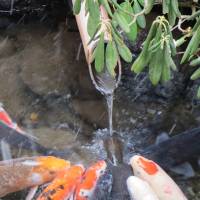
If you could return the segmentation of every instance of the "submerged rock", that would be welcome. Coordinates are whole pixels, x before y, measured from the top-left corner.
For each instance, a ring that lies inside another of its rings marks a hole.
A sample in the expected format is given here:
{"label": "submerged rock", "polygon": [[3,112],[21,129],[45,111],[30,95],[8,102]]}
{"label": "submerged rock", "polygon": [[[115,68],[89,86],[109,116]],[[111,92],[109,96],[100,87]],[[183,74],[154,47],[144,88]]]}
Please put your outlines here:
{"label": "submerged rock", "polygon": [[200,106],[200,100],[197,96],[197,92],[200,85],[200,81],[199,79],[192,82],[189,82],[188,86],[186,90],[186,98],[190,103],[191,105],[195,107]]}
{"label": "submerged rock", "polygon": [[72,105],[74,110],[77,114],[81,116],[81,118],[89,123],[93,123],[92,124],[97,126],[98,127],[104,128],[107,127],[108,122],[107,117],[107,112],[106,107],[103,102],[102,100],[83,100],[75,99],[73,100],[72,101]]}
{"label": "submerged rock", "polygon": [[15,42],[13,38],[5,37],[0,37],[0,58],[12,56],[14,53],[15,55],[15,53],[17,49]]}
{"label": "submerged rock", "polygon": [[[56,34],[55,32],[49,33],[45,30],[42,34],[41,31],[37,32],[37,27],[32,27],[28,33],[26,41],[21,42],[28,42],[25,47],[21,54],[21,76],[24,82],[31,90],[40,95],[44,96],[50,94],[63,95],[68,93],[76,87],[77,83],[78,70],[80,63],[75,60],[77,51],[78,49],[77,44],[79,44],[80,40],[78,33],[69,33],[62,24],[59,30]],[[19,39],[23,41],[23,38]]]}
{"label": "submerged rock", "polygon": [[120,96],[124,96],[127,98],[131,99],[132,102],[137,101],[150,102],[154,101],[155,102],[160,102],[165,103],[172,102],[178,97],[179,97],[184,88],[184,82],[182,74],[177,72],[173,74],[172,80],[169,81],[164,84],[158,84],[157,86],[153,86],[149,79],[148,73],[146,72],[141,72],[141,73],[137,75],[132,72],[131,72],[129,68],[125,68],[122,77],[122,81],[120,86],[122,89],[118,92]]}
{"label": "submerged rock", "polygon": [[8,107],[8,112],[11,113],[13,118],[19,120],[19,116],[26,111],[26,110],[31,104],[32,99],[35,95],[29,91],[26,86],[18,75],[19,70],[18,56],[14,56],[16,55],[6,58],[1,58],[0,61],[0,101],[4,104],[7,109]]}

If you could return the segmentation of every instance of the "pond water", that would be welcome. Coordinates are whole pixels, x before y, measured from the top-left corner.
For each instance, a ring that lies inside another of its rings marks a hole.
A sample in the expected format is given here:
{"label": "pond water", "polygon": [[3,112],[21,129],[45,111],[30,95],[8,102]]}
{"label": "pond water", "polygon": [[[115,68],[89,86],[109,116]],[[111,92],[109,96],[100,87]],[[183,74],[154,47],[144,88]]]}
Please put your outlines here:
{"label": "pond water", "polygon": [[[113,155],[115,155],[115,162],[118,166],[122,166],[127,163],[130,156],[154,143],[157,136],[163,132],[170,132],[171,136],[193,127],[197,127],[200,121],[199,107],[195,108],[189,103],[180,97],[169,102],[164,98],[157,96],[147,95],[135,93],[136,90],[145,84],[142,81],[138,82],[138,78],[129,72],[126,66],[122,81],[114,95],[113,122],[113,137],[111,138],[108,133],[109,123],[106,102],[103,96],[96,91],[90,79],[87,66],[84,59],[83,50],[77,57],[80,41],[79,32],[69,32],[65,24],[61,24],[56,28],[53,29],[43,24],[32,24],[30,25],[21,25],[15,26],[1,32],[0,37],[0,100],[4,105],[4,107],[16,122],[28,133],[38,138],[39,143],[48,148],[68,152],[63,157],[70,160],[73,163],[82,163],[87,166],[95,161],[99,159],[105,159],[113,161]],[[195,200],[200,199],[200,188],[199,184],[200,178],[199,169],[196,169],[196,177],[185,180],[172,174],[174,178],[191,200]],[[20,149],[20,148],[11,147],[13,157],[40,155],[38,151]],[[8,196],[2,199],[24,199],[24,193],[16,193]],[[117,172],[123,174],[125,170],[119,167]],[[119,199],[125,199],[122,195]],[[146,95],[147,101],[143,98]],[[119,184],[116,188],[120,188]]]}

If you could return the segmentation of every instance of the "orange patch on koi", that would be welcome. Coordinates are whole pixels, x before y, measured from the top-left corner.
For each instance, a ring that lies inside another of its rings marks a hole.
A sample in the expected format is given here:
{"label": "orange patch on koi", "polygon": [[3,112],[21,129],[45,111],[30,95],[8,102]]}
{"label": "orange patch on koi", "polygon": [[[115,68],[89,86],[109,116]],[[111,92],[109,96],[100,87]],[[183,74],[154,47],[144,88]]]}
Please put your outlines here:
{"label": "orange patch on koi", "polygon": [[60,171],[52,183],[51,182],[40,195],[37,199],[38,200],[62,200],[70,198],[73,194],[75,189],[77,185],[81,180],[81,177],[84,171],[84,170],[83,166],[77,166],[72,166],[71,168]]}
{"label": "orange patch on koi", "polygon": [[0,108],[0,121],[5,124],[9,127],[14,129],[20,133],[24,133],[18,126],[15,122],[13,122],[11,118],[7,112],[1,107]]}
{"label": "orange patch on koi", "polygon": [[13,123],[10,117],[7,113],[3,108],[0,108],[0,121],[1,121],[6,124],[6,125],[11,127],[13,124]]}
{"label": "orange patch on koi", "polygon": [[154,175],[158,170],[158,169],[156,165],[153,161],[145,159],[141,157],[138,159],[138,161],[141,165],[142,168],[150,175]]}
{"label": "orange patch on koi", "polygon": [[41,157],[37,157],[36,160],[38,162],[38,166],[35,166],[32,171],[32,173],[38,173],[42,175],[44,181],[48,181],[49,177],[53,176],[55,177],[58,172],[64,169],[68,169],[70,167],[70,163],[69,161],[58,158],[51,156],[39,156]]}
{"label": "orange patch on koi", "polygon": [[99,161],[93,165],[87,169],[87,170],[84,175],[82,182],[78,185],[76,190],[75,197],[76,200],[88,200],[91,196],[96,186],[97,182],[99,178],[104,172],[107,166],[105,162],[106,161]]}

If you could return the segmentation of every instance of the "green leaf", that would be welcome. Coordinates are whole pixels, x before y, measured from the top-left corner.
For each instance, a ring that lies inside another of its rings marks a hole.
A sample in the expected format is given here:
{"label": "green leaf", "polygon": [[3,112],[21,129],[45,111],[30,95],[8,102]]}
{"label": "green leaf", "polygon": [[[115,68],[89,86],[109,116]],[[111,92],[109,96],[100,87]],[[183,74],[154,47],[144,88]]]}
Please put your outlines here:
{"label": "green leaf", "polygon": [[195,59],[190,62],[190,66],[195,66],[200,65],[200,57],[199,57]]}
{"label": "green leaf", "polygon": [[88,2],[88,9],[89,13],[94,19],[95,20],[99,19],[100,17],[99,5],[97,0],[87,0]]}
{"label": "green leaf", "polygon": [[128,39],[133,42],[136,40],[137,36],[137,27],[136,23],[132,23],[134,24],[131,24],[130,28],[130,32],[128,33],[126,33]]}
{"label": "green leaf", "polygon": [[158,50],[156,49],[160,48],[161,42],[161,41],[156,42],[158,43],[153,42],[155,43],[150,46],[149,47],[148,51],[154,52]]}
{"label": "green leaf", "polygon": [[109,5],[108,0],[100,0],[101,4],[103,5],[107,12],[110,16],[111,17],[113,17],[113,15]]}
{"label": "green leaf", "polygon": [[144,7],[145,3],[144,0],[139,0],[137,1],[141,4],[140,5]]}
{"label": "green leaf", "polygon": [[163,63],[162,72],[162,74],[161,79],[163,83],[164,83],[170,80],[171,78],[171,71],[169,66],[165,63]]}
{"label": "green leaf", "polygon": [[[142,28],[145,28],[146,26],[146,22],[145,17],[142,13],[142,15],[138,16],[136,22],[137,20],[138,25]],[[135,0],[134,3],[133,9],[135,14],[139,13],[142,11],[142,7],[141,9],[140,5],[137,0]]]}
{"label": "green leaf", "polygon": [[98,73],[99,73],[100,71],[101,73],[104,68],[104,55],[105,57],[104,52],[104,33],[101,33],[100,38],[98,42],[97,46],[95,50],[95,68]]}
{"label": "green leaf", "polygon": [[73,7],[73,11],[75,15],[79,14],[81,7],[81,0],[75,0]]}
{"label": "green leaf", "polygon": [[176,14],[177,17],[181,17],[181,13],[180,13],[178,5],[178,1],[176,0],[171,0],[171,6]]}
{"label": "green leaf", "polygon": [[143,50],[141,51],[147,51],[149,47],[151,41],[155,36],[156,33],[158,29],[157,23],[154,23],[152,24],[146,39],[144,42]]}
{"label": "green leaf", "polygon": [[[137,26],[136,22],[134,23],[133,23],[128,27],[130,28],[130,32],[126,33],[126,35],[130,41],[134,42],[136,40],[137,36]],[[130,13],[133,13],[133,10],[130,3],[127,1],[120,4],[120,5],[123,10]],[[119,11],[124,17],[128,23],[129,24],[131,23],[133,19],[132,18],[129,14],[125,13],[126,12]]]}
{"label": "green leaf", "polygon": [[115,76],[115,68],[117,64],[118,56],[118,54],[115,43],[114,41],[109,41],[106,48],[106,66],[108,70],[109,73],[113,76]]}
{"label": "green leaf", "polygon": [[191,79],[191,80],[195,80],[199,78],[200,76],[200,68],[198,69],[192,74]]}
{"label": "green leaf", "polygon": [[169,59],[171,69],[175,71],[177,71],[177,69],[176,65],[173,60],[171,56]]}
{"label": "green leaf", "polygon": [[162,0],[162,12],[163,14],[167,14],[169,11],[169,3],[168,5],[169,1],[165,0]]}
{"label": "green leaf", "polygon": [[130,32],[130,28],[128,23],[122,14],[117,11],[115,13],[115,18],[121,28],[124,32],[129,33]]}
{"label": "green leaf", "polygon": [[131,62],[132,60],[132,55],[129,49],[125,44],[122,39],[120,35],[119,37],[119,33],[115,31],[114,27],[112,27],[112,33],[114,40],[115,41],[117,45],[117,49],[119,54],[123,59],[124,60],[127,62]]}
{"label": "green leaf", "polygon": [[113,36],[115,41],[117,45],[117,49],[119,54],[123,59],[124,60],[127,62],[131,62],[132,60],[132,55],[129,49],[125,44],[121,38],[114,32],[113,31]]}
{"label": "green leaf", "polygon": [[158,51],[153,54],[151,60],[150,59],[149,70],[149,77],[153,85],[157,85],[160,80],[162,72],[163,58],[164,54],[163,56],[163,50],[159,49]]}
{"label": "green leaf", "polygon": [[141,72],[145,68],[147,63],[147,59],[145,57],[143,51],[134,62],[131,67],[131,71],[133,71],[137,74]]}
{"label": "green leaf", "polygon": [[192,55],[194,52],[195,54],[199,46],[200,42],[200,26],[199,26],[195,33],[196,33],[196,36],[194,40],[195,41],[191,49],[190,55]]}
{"label": "green leaf", "polygon": [[155,37],[153,38],[149,44],[149,46],[148,50],[153,52],[153,50],[157,49],[158,46],[159,48],[161,41],[162,30],[162,26],[163,25],[159,24],[158,28],[157,28]]}
{"label": "green leaf", "polygon": [[148,50],[150,43],[152,39],[156,33],[157,29],[157,24],[155,23],[153,23],[150,29],[147,37],[144,43],[144,45],[142,51],[138,57],[134,62],[131,68],[131,70],[135,72],[136,73],[140,73],[145,67],[148,63],[150,58],[151,58],[151,54]]}
{"label": "green leaf", "polygon": [[112,26],[111,28],[112,32],[112,35],[115,41],[118,45],[123,45],[124,42],[123,41],[122,37],[115,27]]}
{"label": "green leaf", "polygon": [[171,52],[169,43],[168,42],[166,43],[164,49],[165,47],[165,60],[167,63],[169,67],[171,67],[172,70],[177,71],[177,69],[176,65],[173,60],[171,56],[171,53],[169,52]]}
{"label": "green leaf", "polygon": [[100,20],[101,19],[93,18],[89,13],[87,24],[87,29],[88,33],[91,38],[95,36],[95,32],[96,33],[99,26]]}
{"label": "green leaf", "polygon": [[164,56],[162,70],[162,77],[161,75],[162,82],[166,82],[170,80],[171,76],[170,63],[171,65],[170,60],[171,56],[169,50],[170,50],[167,45],[166,43],[164,46]]}
{"label": "green leaf", "polygon": [[132,61],[132,54],[127,46],[123,43],[122,45],[117,44],[118,50],[118,51],[120,55],[123,59],[125,61],[129,63]]}
{"label": "green leaf", "polygon": [[[192,30],[193,32],[197,30],[200,25],[200,18],[199,16]],[[200,11],[200,10],[199,9],[199,11]]]}
{"label": "green leaf", "polygon": [[174,26],[176,19],[177,15],[176,17],[176,13],[175,13],[171,3],[170,2],[168,16],[169,24],[172,26]]}
{"label": "green leaf", "polygon": [[170,37],[169,41],[170,43],[170,49],[172,53],[173,56],[175,56],[177,52],[176,51],[176,46],[175,42],[173,38],[172,32],[168,24],[166,26],[167,30],[167,33]]}
{"label": "green leaf", "polygon": [[197,49],[200,42],[200,25],[197,30],[194,33],[187,47],[181,60],[181,64],[188,60],[188,59]]}
{"label": "green leaf", "polygon": [[178,47],[185,43],[186,41],[186,37],[184,36],[175,41],[175,46]]}
{"label": "green leaf", "polygon": [[145,0],[145,5],[144,6],[145,10],[145,14],[151,13],[150,12],[152,9],[155,2],[155,0]]}

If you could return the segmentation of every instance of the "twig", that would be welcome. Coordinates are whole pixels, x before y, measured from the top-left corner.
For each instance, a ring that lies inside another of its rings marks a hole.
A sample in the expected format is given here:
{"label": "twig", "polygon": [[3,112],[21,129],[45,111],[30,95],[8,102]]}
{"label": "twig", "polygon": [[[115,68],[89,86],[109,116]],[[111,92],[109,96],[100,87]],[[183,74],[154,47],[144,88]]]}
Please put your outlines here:
{"label": "twig", "polygon": [[14,0],[11,0],[10,15],[12,15],[13,11],[14,4]]}
{"label": "twig", "polygon": [[77,62],[80,58],[80,54],[82,46],[82,43],[80,43],[78,49],[76,57]]}
{"label": "twig", "polygon": [[171,135],[174,130],[175,129],[177,124],[175,123],[174,123],[169,132],[169,135]]}

